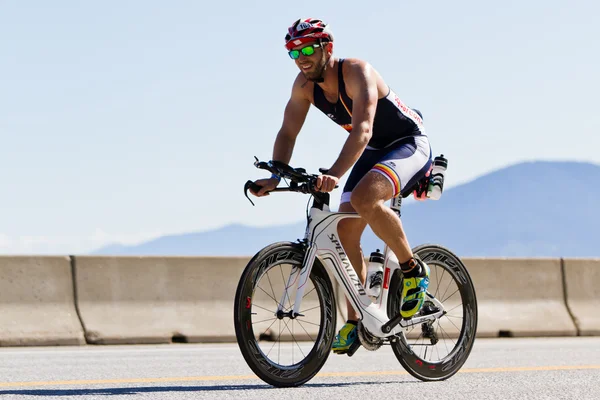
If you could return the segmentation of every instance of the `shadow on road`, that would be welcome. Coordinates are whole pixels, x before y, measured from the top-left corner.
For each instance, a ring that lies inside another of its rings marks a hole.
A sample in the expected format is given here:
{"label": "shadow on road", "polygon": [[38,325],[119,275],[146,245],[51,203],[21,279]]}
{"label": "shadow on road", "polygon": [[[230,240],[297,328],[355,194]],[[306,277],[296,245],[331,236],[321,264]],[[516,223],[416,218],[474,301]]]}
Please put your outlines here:
{"label": "shadow on road", "polygon": [[[9,390],[0,390],[0,396],[7,395],[38,396],[42,397],[47,396],[74,396],[97,395],[129,395],[145,393],[176,392],[207,392],[230,391],[263,390],[286,390],[276,388],[266,384],[254,385],[216,385],[194,386],[167,386],[145,387],[108,388],[86,389],[45,389]],[[364,385],[405,384],[409,384],[422,383],[419,381],[370,381],[368,382],[351,382],[329,383],[308,383],[296,388],[289,389],[336,387],[350,387]]]}

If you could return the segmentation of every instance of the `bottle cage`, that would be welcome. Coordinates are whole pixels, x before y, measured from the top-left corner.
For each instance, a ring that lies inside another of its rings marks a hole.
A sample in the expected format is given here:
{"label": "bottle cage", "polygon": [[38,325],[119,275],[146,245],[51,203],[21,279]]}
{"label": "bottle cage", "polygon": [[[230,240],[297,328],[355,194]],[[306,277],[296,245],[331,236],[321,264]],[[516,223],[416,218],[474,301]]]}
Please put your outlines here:
{"label": "bottle cage", "polygon": [[424,201],[428,199],[427,194],[428,189],[433,165],[432,165],[424,176],[413,185],[413,187],[406,191],[401,197],[405,198],[412,194],[415,199],[420,201]]}

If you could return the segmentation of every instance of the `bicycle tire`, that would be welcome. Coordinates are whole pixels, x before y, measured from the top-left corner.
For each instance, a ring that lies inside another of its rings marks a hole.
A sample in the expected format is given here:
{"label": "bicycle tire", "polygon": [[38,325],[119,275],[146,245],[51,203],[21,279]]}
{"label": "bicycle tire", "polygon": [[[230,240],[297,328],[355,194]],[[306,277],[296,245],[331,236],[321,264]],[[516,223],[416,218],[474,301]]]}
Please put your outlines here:
{"label": "bicycle tire", "polygon": [[[434,328],[433,333],[427,332],[426,328],[421,326],[423,332],[412,347],[404,331],[391,343],[394,354],[406,371],[416,378],[425,381],[438,381],[448,379],[461,369],[472,349],[476,335],[477,325],[477,302],[475,290],[469,273],[459,257],[446,248],[438,245],[421,245],[414,248],[413,252],[433,269],[439,267],[443,268],[442,281],[446,271],[454,281],[458,289],[462,303],[455,307],[462,305],[463,318],[459,333],[455,344],[452,338],[444,339],[454,343],[454,347],[446,356],[436,361],[427,360],[427,339],[433,347],[438,345],[433,340],[440,331],[444,331],[443,326],[440,330],[440,321],[449,314],[444,315],[437,321],[438,327],[437,332]],[[390,293],[388,303],[388,315],[395,315],[401,307],[402,275],[398,270],[390,284]],[[430,290],[434,281],[433,272],[430,276]],[[421,351],[425,346],[425,358],[420,352],[419,356],[415,351]],[[433,348],[430,353],[430,358],[434,352]],[[436,276],[439,281],[439,275],[436,270]],[[418,344],[419,339],[422,339],[422,344]],[[451,321],[454,326],[459,327]]]}
{"label": "bicycle tire", "polygon": [[[253,328],[252,311],[254,307],[255,291],[261,278],[273,268],[283,263],[287,263],[301,268],[305,255],[305,250],[302,244],[290,242],[279,242],[268,246],[261,250],[250,260],[242,274],[236,292],[234,306],[234,323],[238,345],[243,356],[248,365],[257,376],[265,382],[276,387],[293,387],[302,385],[314,377],[325,363],[330,353],[335,334],[336,312],[336,303],[332,283],[324,267],[319,260],[315,259],[309,279],[314,286],[320,308],[320,323],[314,344],[304,358],[292,365],[283,366],[271,359],[262,351]],[[281,346],[281,330],[279,336]]]}

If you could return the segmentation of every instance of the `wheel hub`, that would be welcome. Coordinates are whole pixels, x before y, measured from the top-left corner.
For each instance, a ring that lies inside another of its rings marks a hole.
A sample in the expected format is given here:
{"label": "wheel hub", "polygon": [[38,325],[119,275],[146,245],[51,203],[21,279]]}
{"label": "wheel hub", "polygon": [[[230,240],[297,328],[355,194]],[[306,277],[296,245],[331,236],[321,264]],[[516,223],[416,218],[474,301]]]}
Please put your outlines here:
{"label": "wheel hub", "polygon": [[304,316],[303,314],[297,313],[292,313],[294,312],[290,310],[289,312],[283,312],[283,310],[280,310],[275,314],[278,319],[281,320],[285,317],[292,319],[294,319],[298,317],[299,316]]}

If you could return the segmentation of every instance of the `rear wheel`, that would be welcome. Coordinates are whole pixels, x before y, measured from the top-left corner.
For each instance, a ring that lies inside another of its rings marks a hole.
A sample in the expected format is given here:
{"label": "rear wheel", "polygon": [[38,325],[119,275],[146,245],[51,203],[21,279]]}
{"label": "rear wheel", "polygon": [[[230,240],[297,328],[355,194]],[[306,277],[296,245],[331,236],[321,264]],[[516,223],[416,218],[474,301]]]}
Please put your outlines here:
{"label": "rear wheel", "polygon": [[[243,355],[250,368],[264,381],[274,386],[281,387],[299,386],[315,376],[328,358],[335,333],[336,304],[332,285],[325,269],[317,258],[314,263],[309,279],[306,283],[299,316],[291,317],[296,295],[295,284],[288,285],[288,279],[292,272],[301,270],[305,252],[304,247],[300,244],[288,242],[280,242],[269,246],[257,253],[245,268],[238,285],[234,306],[234,322],[238,344]],[[283,309],[277,312],[280,301]]]}
{"label": "rear wheel", "polygon": [[[423,245],[415,248],[413,252],[430,267],[430,282],[428,290],[428,296],[418,316],[435,313],[436,309],[434,298],[443,304],[444,314],[436,320],[411,327],[400,333],[392,343],[392,348],[398,360],[407,371],[416,378],[426,381],[444,380],[455,374],[467,360],[475,340],[477,325],[477,304],[474,286],[466,268],[460,259],[449,250],[443,247],[434,245]],[[400,310],[402,286],[402,274],[398,271],[391,280],[388,304],[388,315],[396,315]]]}

